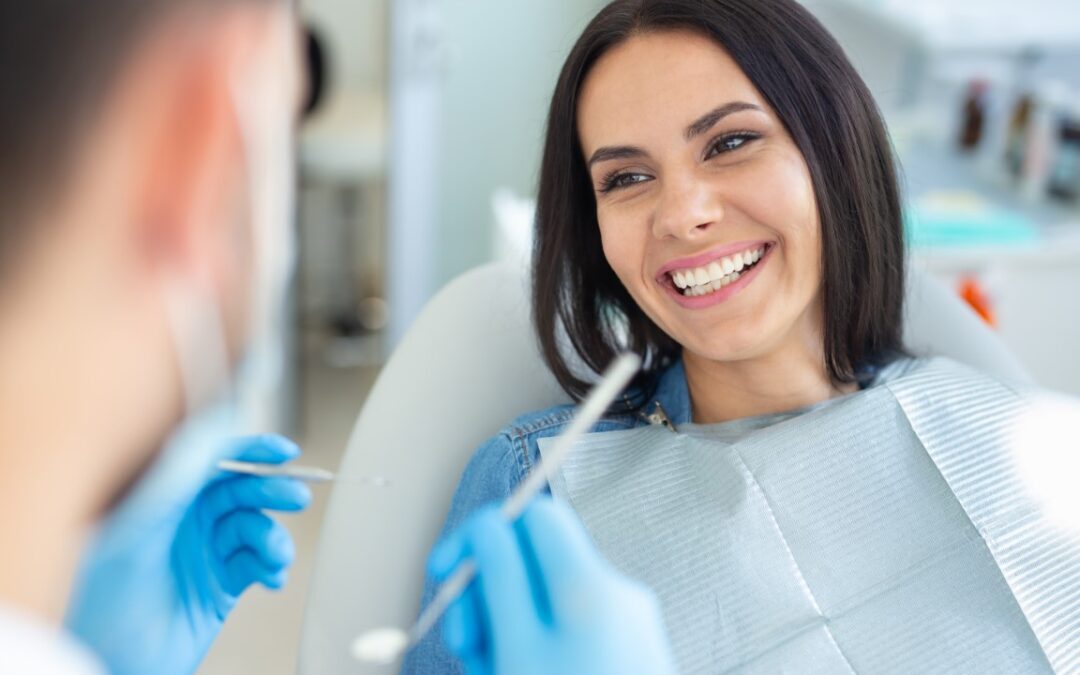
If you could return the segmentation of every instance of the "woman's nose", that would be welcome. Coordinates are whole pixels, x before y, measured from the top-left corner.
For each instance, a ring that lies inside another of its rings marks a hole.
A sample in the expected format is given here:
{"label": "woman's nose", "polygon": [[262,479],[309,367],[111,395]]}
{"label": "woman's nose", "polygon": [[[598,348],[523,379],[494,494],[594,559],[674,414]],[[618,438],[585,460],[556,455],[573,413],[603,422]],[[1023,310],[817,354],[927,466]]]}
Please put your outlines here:
{"label": "woman's nose", "polygon": [[719,192],[708,182],[695,177],[686,177],[676,181],[669,181],[663,187],[653,220],[653,235],[659,239],[670,237],[685,239],[693,239],[704,236],[715,226],[721,222],[724,216],[724,210]]}

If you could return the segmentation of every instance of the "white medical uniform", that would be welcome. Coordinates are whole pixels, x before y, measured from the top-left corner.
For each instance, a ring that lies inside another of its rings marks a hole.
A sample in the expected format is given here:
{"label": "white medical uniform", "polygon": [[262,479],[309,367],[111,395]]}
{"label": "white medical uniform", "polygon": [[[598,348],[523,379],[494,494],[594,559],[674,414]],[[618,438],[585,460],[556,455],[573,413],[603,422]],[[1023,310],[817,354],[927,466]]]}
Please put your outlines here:
{"label": "white medical uniform", "polygon": [[99,660],[86,648],[69,635],[60,630],[22,612],[0,604],[0,673],[9,673],[23,675],[105,675],[105,670]]}

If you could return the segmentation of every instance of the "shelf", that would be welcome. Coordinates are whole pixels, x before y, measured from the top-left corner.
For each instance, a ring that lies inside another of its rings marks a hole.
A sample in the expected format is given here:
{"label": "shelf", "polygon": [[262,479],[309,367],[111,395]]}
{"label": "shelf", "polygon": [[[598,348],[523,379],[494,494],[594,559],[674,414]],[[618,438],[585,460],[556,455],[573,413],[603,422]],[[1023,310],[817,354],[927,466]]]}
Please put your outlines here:
{"label": "shelf", "polygon": [[1046,49],[1067,48],[1080,49],[1080,3],[1067,0],[950,0],[943,2],[939,0],[818,0],[818,4],[848,11],[861,17],[874,20],[915,38],[930,51],[977,51],[1018,52],[1035,45]]}

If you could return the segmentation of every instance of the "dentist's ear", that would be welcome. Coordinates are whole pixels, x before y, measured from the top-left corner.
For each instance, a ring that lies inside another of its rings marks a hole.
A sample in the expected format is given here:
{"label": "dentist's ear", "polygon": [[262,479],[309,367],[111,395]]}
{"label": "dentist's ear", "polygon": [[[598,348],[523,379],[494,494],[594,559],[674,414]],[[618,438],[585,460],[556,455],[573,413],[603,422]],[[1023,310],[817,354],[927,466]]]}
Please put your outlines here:
{"label": "dentist's ear", "polygon": [[245,338],[253,263],[250,165],[247,141],[235,95],[235,72],[260,57],[267,38],[267,15],[274,11],[257,3],[238,3],[228,10],[216,9],[214,22],[200,20],[200,16],[178,16],[141,47],[143,54],[128,78],[131,141],[128,156],[136,181],[133,189],[131,221],[150,282],[166,287],[193,285],[214,299],[220,309],[230,360],[235,360]]}

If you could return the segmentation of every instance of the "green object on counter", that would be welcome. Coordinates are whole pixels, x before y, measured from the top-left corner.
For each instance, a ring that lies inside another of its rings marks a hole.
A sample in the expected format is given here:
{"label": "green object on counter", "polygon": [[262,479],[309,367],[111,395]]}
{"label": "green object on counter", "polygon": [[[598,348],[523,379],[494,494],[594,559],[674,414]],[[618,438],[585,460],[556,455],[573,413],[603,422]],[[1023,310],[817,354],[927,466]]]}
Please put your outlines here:
{"label": "green object on counter", "polygon": [[1021,212],[997,206],[972,192],[936,192],[927,194],[910,204],[905,213],[905,229],[907,238],[912,248],[927,248],[973,246],[990,246],[1034,243],[1041,236],[1030,218]]}

